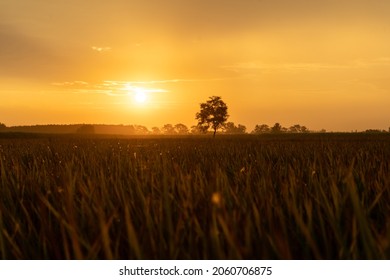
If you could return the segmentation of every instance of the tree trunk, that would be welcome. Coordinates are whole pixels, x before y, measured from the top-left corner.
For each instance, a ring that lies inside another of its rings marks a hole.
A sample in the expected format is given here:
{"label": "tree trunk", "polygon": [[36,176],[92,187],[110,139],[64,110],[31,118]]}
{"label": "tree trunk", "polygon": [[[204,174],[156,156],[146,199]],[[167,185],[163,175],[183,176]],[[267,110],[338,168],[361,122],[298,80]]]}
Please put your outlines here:
{"label": "tree trunk", "polygon": [[216,128],[214,129],[213,138],[215,138],[216,132]]}

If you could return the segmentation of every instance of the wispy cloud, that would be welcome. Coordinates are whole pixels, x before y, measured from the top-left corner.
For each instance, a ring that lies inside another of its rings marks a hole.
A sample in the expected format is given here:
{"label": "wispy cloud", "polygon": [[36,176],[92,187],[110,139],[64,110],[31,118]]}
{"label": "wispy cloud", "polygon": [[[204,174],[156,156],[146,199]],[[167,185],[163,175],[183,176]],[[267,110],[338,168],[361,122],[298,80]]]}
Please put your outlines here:
{"label": "wispy cloud", "polygon": [[85,86],[89,85],[89,83],[84,81],[74,81],[70,82],[56,82],[52,83],[52,85],[57,86],[77,86],[77,85],[81,86]]}
{"label": "wispy cloud", "polygon": [[65,90],[69,92],[82,94],[85,93],[100,94],[104,94],[110,96],[124,96],[133,94],[138,92],[141,90],[148,93],[160,93],[169,92],[169,90],[165,88],[165,85],[170,84],[181,83],[204,82],[223,81],[231,79],[237,79],[237,77],[229,78],[231,77],[222,77],[220,78],[194,79],[176,79],[156,80],[142,81],[106,80],[99,83],[91,83],[84,81],[75,81],[55,82],[51,83],[51,85],[61,89],[63,91]]}
{"label": "wispy cloud", "polygon": [[92,46],[91,48],[92,50],[100,53],[105,52],[111,51],[113,49],[110,47],[104,47]]}
{"label": "wispy cloud", "polygon": [[[159,93],[168,92],[168,90],[162,88],[158,88],[149,86],[147,82],[116,81],[104,81],[101,83],[90,83],[83,81],[68,81],[66,82],[58,82],[52,83],[53,86],[60,87],[65,90],[75,93],[81,93],[104,94],[110,96],[124,96],[133,94],[141,90],[144,92],[153,93]],[[141,83],[145,85],[145,87],[136,86]],[[150,86],[154,83],[149,83]],[[157,83],[156,81],[153,82]]]}
{"label": "wispy cloud", "polygon": [[118,85],[121,84],[140,84],[144,85],[163,84],[181,83],[190,82],[196,82],[215,81],[220,81],[229,79],[231,78],[226,77],[222,77],[220,78],[216,78],[196,79],[172,79],[160,80],[140,81],[117,81],[111,80],[105,81],[105,83],[110,84],[110,83]]}
{"label": "wispy cloud", "polygon": [[390,66],[390,57],[378,57],[380,58],[368,59],[359,59],[354,61],[353,64],[354,65],[357,67],[361,68],[376,67],[386,66]]}
{"label": "wispy cloud", "polygon": [[349,67],[346,65],[335,64],[315,63],[278,63],[274,64],[258,62],[256,61],[251,62],[237,63],[237,64],[222,66],[223,69],[230,70],[235,72],[250,71],[280,71],[287,72],[310,71],[316,71],[332,69],[345,69]]}
{"label": "wispy cloud", "polygon": [[237,63],[235,64],[222,66],[221,68],[232,71],[237,72],[259,71],[268,72],[287,72],[320,71],[343,69],[353,69],[375,67],[386,66],[390,66],[390,57],[379,57],[381,58],[367,59],[359,59],[343,64],[319,63],[306,63],[302,62],[296,63],[266,63],[259,61],[253,61]]}

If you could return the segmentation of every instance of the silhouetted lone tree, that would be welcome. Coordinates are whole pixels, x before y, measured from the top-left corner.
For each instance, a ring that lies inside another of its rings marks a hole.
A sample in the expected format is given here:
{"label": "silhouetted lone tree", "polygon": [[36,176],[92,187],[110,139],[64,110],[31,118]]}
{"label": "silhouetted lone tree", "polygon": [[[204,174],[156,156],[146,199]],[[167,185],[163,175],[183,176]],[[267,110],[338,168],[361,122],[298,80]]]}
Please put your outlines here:
{"label": "silhouetted lone tree", "polygon": [[227,110],[228,108],[224,101],[218,96],[213,96],[205,103],[200,103],[200,112],[196,113],[196,118],[198,121],[198,126],[200,130],[206,132],[211,127],[213,130],[213,137],[215,137],[216,132],[219,128],[223,127],[229,116]]}

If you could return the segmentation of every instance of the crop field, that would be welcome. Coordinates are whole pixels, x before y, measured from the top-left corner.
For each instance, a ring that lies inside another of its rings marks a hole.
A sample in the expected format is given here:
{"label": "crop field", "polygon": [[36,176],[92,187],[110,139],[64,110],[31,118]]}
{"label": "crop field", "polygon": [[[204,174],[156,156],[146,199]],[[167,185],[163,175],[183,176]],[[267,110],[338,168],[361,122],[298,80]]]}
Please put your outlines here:
{"label": "crop field", "polygon": [[0,258],[5,259],[390,259],[390,134],[337,134],[216,136],[215,140],[207,136],[126,138],[122,137],[31,135],[0,134]]}

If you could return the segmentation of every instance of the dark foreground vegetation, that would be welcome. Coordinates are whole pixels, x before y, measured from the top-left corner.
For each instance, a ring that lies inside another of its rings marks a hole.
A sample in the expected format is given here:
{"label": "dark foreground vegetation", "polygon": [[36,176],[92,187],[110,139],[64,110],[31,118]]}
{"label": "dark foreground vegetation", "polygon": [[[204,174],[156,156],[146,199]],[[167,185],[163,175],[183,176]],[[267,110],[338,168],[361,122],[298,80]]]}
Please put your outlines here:
{"label": "dark foreground vegetation", "polygon": [[390,259],[390,136],[386,134],[330,134],[239,136],[165,138],[114,138],[63,136],[28,136],[7,134],[0,136],[0,258],[5,259],[273,259]]}

